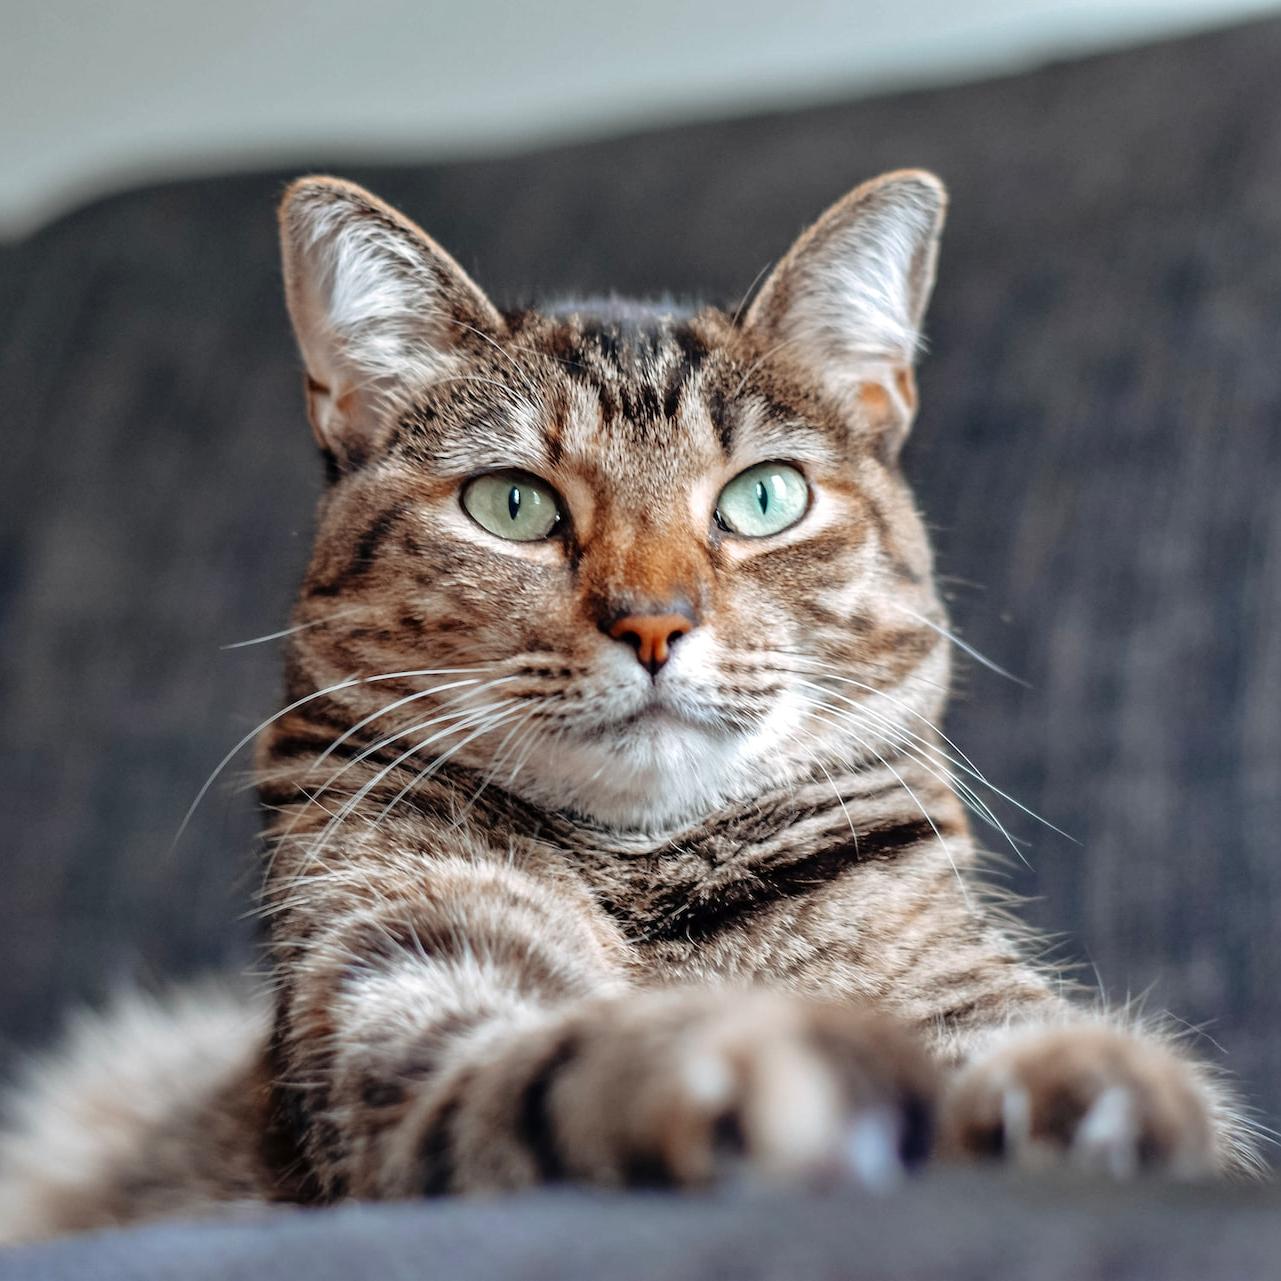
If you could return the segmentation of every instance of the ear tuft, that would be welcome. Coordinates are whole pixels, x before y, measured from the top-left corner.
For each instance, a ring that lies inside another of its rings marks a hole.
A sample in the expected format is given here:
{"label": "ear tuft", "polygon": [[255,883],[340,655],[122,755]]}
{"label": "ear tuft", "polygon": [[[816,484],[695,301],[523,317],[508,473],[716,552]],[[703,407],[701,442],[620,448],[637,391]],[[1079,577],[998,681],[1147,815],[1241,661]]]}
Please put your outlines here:
{"label": "ear tuft", "polygon": [[449,373],[458,364],[458,343],[469,328],[499,334],[504,324],[493,306],[457,263],[413,223],[357,185],[324,176],[299,179],[287,189],[280,207],[281,242],[287,304],[308,374],[308,409],[319,441],[340,459],[363,457],[387,429],[395,409],[412,398],[413,393]]}
{"label": "ear tuft", "polygon": [[743,325],[789,360],[804,367],[830,393],[849,406],[864,397],[861,388],[874,383],[890,397],[904,433],[914,407],[910,371],[921,345],[921,325],[934,281],[938,242],[947,206],[943,183],[926,171],[907,170],[888,174],[862,185],[831,207],[798,241],[769,276],[746,315]]}

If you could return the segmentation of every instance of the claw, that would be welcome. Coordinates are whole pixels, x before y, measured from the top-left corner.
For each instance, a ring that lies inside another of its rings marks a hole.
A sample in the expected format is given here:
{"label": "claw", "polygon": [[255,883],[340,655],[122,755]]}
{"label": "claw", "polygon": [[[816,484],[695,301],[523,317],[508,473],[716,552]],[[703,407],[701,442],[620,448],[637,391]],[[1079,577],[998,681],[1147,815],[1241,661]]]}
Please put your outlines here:
{"label": "claw", "polygon": [[863,1114],[854,1121],[847,1134],[843,1155],[846,1167],[863,1187],[875,1192],[889,1192],[903,1180],[904,1168],[899,1151],[899,1128],[891,1113],[884,1111],[874,1111]]}
{"label": "claw", "polygon": [[1029,1095],[1023,1087],[1010,1084],[1006,1087],[1002,1095],[1002,1120],[1004,1141],[1007,1152],[1012,1155],[1027,1152],[1031,1146],[1031,1105]]}
{"label": "claw", "polygon": [[733,1077],[723,1058],[711,1053],[700,1053],[687,1059],[684,1065],[684,1084],[690,1098],[699,1105],[709,1110],[724,1106],[732,1097],[734,1085]]}
{"label": "claw", "polygon": [[1088,1168],[1104,1170],[1114,1178],[1125,1179],[1133,1176],[1137,1169],[1138,1127],[1135,1104],[1130,1091],[1120,1086],[1113,1086],[1102,1092],[1082,1119],[1073,1141],[1072,1155],[1075,1162]]}

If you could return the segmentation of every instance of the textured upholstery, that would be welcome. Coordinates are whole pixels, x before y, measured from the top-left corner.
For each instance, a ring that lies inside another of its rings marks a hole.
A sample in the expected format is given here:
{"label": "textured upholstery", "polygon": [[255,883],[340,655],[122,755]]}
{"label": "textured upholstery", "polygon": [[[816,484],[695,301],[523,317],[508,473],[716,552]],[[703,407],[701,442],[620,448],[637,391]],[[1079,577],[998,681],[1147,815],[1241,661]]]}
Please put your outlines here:
{"label": "textured upholstery", "polygon": [[[658,133],[482,163],[372,169],[331,157],[302,156],[294,170],[329,166],[367,183],[418,219],[503,301],[568,290],[675,291],[734,301],[806,221],[857,180],[890,167],[929,165],[947,180],[955,197],[921,379],[924,409],[906,459],[933,530],[959,633],[1027,683],[964,662],[949,730],[992,780],[1077,839],[1076,844],[1004,807],[1030,868],[1009,857],[1008,884],[1038,897],[1024,915],[1065,937],[1061,955],[1093,966],[1114,998],[1141,993],[1207,1029],[1268,1115],[1281,1113],[1281,785],[1281,21],[980,84]],[[320,485],[280,295],[271,209],[286,174],[268,173],[172,184],[102,199],[0,253],[0,628],[0,816],[0,1022],[8,1048],[45,1036],[68,999],[96,996],[122,975],[148,982],[247,957],[255,820],[240,758],[173,850],[170,841],[191,797],[228,746],[277,704],[276,646],[219,647],[280,628],[307,548],[311,505]]]}
{"label": "textured upholstery", "polygon": [[1220,1191],[1140,1185],[1119,1198],[1111,1188],[1019,1181],[952,1172],[877,1198],[837,1189],[779,1194],[766,1188],[740,1189],[712,1197],[555,1191],[520,1198],[416,1205],[347,1206],[325,1212],[277,1212],[245,1217],[231,1224],[170,1224],[91,1236],[0,1255],[0,1281],[172,1281],[367,1281],[803,1281],[1272,1281],[1281,1247],[1281,1206],[1272,1190]]}

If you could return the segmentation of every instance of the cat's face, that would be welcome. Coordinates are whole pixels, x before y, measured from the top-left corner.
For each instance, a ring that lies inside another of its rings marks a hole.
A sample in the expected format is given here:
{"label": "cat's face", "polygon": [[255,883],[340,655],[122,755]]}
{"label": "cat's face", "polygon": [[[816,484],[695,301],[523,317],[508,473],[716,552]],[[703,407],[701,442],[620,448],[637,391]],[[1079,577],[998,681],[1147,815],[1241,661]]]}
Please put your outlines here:
{"label": "cat's face", "polygon": [[322,179],[294,186],[283,214],[289,300],[308,367],[311,417],[337,477],[322,507],[316,552],[299,605],[291,659],[296,698],[337,683],[335,730],[360,726],[347,742],[376,749],[366,761],[412,775],[446,755],[534,802],[622,827],[665,827],[792,777],[876,759],[937,715],[947,672],[927,543],[894,459],[915,402],[909,364],[931,279],[942,197],[934,180],[912,173],[866,186],[834,208],[780,265],[741,321],[711,308],[689,315],[613,302],[502,316],[439,248],[364,192]]}

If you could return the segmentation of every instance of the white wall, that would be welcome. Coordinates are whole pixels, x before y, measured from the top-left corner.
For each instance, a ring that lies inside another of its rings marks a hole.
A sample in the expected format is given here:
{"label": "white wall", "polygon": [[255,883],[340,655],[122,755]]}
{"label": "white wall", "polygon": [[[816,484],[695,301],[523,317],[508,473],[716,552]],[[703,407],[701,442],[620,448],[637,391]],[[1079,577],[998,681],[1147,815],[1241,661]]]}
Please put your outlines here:
{"label": "white wall", "polygon": [[769,105],[799,103],[891,85],[932,83],[1281,9],[1281,0],[638,0],[612,5],[595,0],[320,0],[0,0],[0,234],[14,232],[82,197],[146,177],[198,172],[236,162],[305,161],[307,154],[369,147],[384,155],[427,156],[494,148]]}

